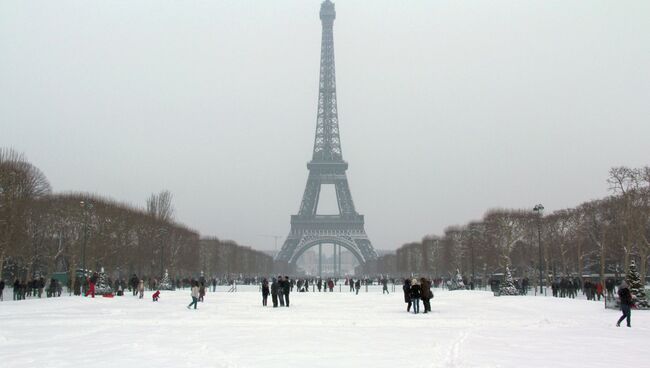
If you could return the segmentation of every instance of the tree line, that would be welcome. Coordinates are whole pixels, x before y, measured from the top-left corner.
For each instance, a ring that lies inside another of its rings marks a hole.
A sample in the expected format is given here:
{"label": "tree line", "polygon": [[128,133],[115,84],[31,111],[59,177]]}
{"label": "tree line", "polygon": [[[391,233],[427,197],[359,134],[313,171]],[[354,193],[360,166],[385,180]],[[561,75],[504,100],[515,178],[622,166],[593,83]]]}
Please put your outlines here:
{"label": "tree line", "polygon": [[175,221],[171,193],[167,191],[152,195],[147,199],[145,208],[138,208],[96,195],[85,193],[53,193],[46,176],[28,161],[24,155],[11,149],[0,149],[0,277],[7,279],[19,278],[24,279],[49,275],[55,272],[67,272],[73,279],[78,270],[84,269],[97,271],[104,268],[115,276],[127,277],[134,273],[151,277],[161,277],[166,268],[173,277],[183,277],[197,275],[203,270],[209,276],[246,273],[273,262],[270,256],[239,245],[232,241],[223,241],[216,238],[201,239],[199,233]]}
{"label": "tree line", "polygon": [[392,255],[387,255],[367,265],[365,272],[372,273],[405,274],[416,273],[448,278],[458,270],[469,278],[487,280],[491,275],[503,273],[507,265],[517,276],[538,280],[540,267],[546,283],[559,277],[580,277],[587,275],[603,279],[608,275],[620,275],[627,272],[632,258],[636,262],[643,280],[646,276],[650,254],[650,166],[640,168],[618,167],[610,169],[608,180],[610,195],[605,198],[586,202],[574,208],[559,210],[546,215],[532,209],[496,209],[488,211],[481,220],[446,228],[443,234],[426,236],[421,241],[405,244]]}

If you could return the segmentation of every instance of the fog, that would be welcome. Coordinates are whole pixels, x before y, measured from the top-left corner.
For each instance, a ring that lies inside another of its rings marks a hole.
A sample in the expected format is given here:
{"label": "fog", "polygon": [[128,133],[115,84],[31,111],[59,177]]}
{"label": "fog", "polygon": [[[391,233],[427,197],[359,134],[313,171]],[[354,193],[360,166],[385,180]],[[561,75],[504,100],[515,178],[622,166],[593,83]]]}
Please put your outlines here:
{"label": "fog", "polygon": [[[548,212],[607,195],[607,172],[612,165],[648,166],[650,127],[650,1],[509,1],[338,0],[334,26],[340,130],[344,159],[349,162],[348,178],[357,210],[365,216],[367,232],[376,249],[394,249],[402,244],[481,217],[490,207],[527,208],[542,202]],[[273,235],[287,235],[290,215],[297,213],[307,176],[306,162],[311,158],[316,120],[321,25],[318,15],[320,0],[140,1],[0,1],[0,145],[21,151],[47,175],[55,191],[86,191],[143,207],[148,194],[168,188],[173,194],[177,220],[198,231],[262,249],[274,249]]]}

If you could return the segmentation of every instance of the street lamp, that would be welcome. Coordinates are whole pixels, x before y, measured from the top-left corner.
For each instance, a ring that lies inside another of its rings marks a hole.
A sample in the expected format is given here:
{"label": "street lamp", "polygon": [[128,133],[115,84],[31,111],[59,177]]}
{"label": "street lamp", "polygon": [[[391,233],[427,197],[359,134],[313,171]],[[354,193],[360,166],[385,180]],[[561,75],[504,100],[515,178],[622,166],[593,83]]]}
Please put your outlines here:
{"label": "street lamp", "polygon": [[86,249],[88,238],[88,222],[89,212],[93,207],[92,203],[80,201],[80,205],[84,212],[84,238],[82,254],[82,263],[83,273],[84,279],[86,276]]}
{"label": "street lamp", "polygon": [[534,206],[533,210],[537,215],[538,240],[539,262],[539,266],[540,296],[543,292],[543,279],[542,254],[541,231],[541,219],[543,215],[544,206],[542,204],[538,204]]}

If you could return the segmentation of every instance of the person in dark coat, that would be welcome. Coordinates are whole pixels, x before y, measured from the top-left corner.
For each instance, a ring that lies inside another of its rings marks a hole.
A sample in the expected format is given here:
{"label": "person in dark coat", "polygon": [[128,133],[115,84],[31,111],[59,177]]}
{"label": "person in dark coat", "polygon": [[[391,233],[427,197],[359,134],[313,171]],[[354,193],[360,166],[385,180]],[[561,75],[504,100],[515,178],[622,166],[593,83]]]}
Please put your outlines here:
{"label": "person in dark coat", "polygon": [[283,308],[285,304],[284,299],[284,291],[285,285],[284,287],[285,282],[283,276],[279,275],[277,279],[278,287],[278,293],[279,305]]}
{"label": "person in dark coat", "polygon": [[431,290],[431,282],[427,279],[423,277],[423,278],[420,279],[421,289],[421,298],[423,302],[424,309],[424,313],[427,313],[431,311],[430,300],[432,297],[433,299],[433,294]]}
{"label": "person in dark coat", "polygon": [[615,326],[620,327],[620,324],[625,318],[627,323],[627,327],[631,327],[631,307],[633,304],[632,296],[628,286],[626,282],[622,280],[622,282],[619,286],[618,293],[620,300],[622,315]]}
{"label": "person in dark coat", "polygon": [[3,291],[5,287],[5,283],[3,279],[2,281],[0,278],[0,301],[3,301]]}
{"label": "person in dark coat", "polygon": [[410,292],[411,282],[408,278],[404,280],[403,289],[405,303],[407,303],[407,312],[410,312],[410,309],[412,304],[410,296]]}
{"label": "person in dark coat", "polygon": [[418,280],[414,278],[411,282],[410,293],[411,302],[413,307],[413,313],[418,315],[419,311],[419,301],[421,297],[421,286],[418,281]]}
{"label": "person in dark coat", "polygon": [[285,276],[282,291],[284,295],[284,300],[286,308],[287,307],[289,307],[289,295],[292,288],[292,284],[290,281],[288,276]]}
{"label": "person in dark coat", "polygon": [[356,294],[357,296],[359,292],[361,287],[361,281],[362,280],[358,279],[355,282],[355,286]]}
{"label": "person in dark coat", "polygon": [[265,277],[262,282],[262,296],[263,298],[262,303],[263,301],[263,306],[267,306],[267,301],[269,293],[269,286],[268,281]]}
{"label": "person in dark coat", "polygon": [[272,278],[271,289],[271,293],[273,306],[274,308],[278,307],[278,283],[276,277]]}
{"label": "person in dark coat", "polygon": [[388,287],[388,281],[386,277],[385,277],[381,279],[382,287],[382,294],[387,293],[385,294],[389,294]]}
{"label": "person in dark coat", "polygon": [[133,274],[130,280],[130,284],[129,284],[133,294],[133,296],[136,296],[138,292],[139,281],[140,281],[136,274]]}
{"label": "person in dark coat", "polygon": [[206,293],[206,290],[204,282],[201,282],[199,288],[199,300],[200,302],[204,302],[204,298]]}

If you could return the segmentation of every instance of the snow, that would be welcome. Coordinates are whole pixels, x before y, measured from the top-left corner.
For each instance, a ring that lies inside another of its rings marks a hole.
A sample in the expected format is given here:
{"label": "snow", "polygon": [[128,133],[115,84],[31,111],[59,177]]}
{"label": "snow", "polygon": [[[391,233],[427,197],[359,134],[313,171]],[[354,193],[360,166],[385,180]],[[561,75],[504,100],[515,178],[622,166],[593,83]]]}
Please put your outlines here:
{"label": "snow", "polygon": [[117,368],[140,367],[337,367],[554,367],[584,367],[643,366],[648,359],[647,343],[650,339],[650,311],[632,311],[632,328],[614,326],[621,312],[605,309],[602,302],[529,296],[519,297],[494,297],[490,291],[435,291],[431,314],[407,315],[401,291],[382,296],[380,288],[373,287],[356,295],[347,291],[331,293],[291,293],[291,308],[262,307],[258,288],[240,286],[238,293],[210,292],[195,311],[184,308],[190,302],[189,291],[163,291],[160,302],[152,303],[149,291],[142,300],[129,294],[123,297],[101,298],[66,297],[51,299],[32,299],[16,302],[6,300],[12,294],[5,292],[5,301],[0,303],[0,367],[79,367],[84,366]]}

